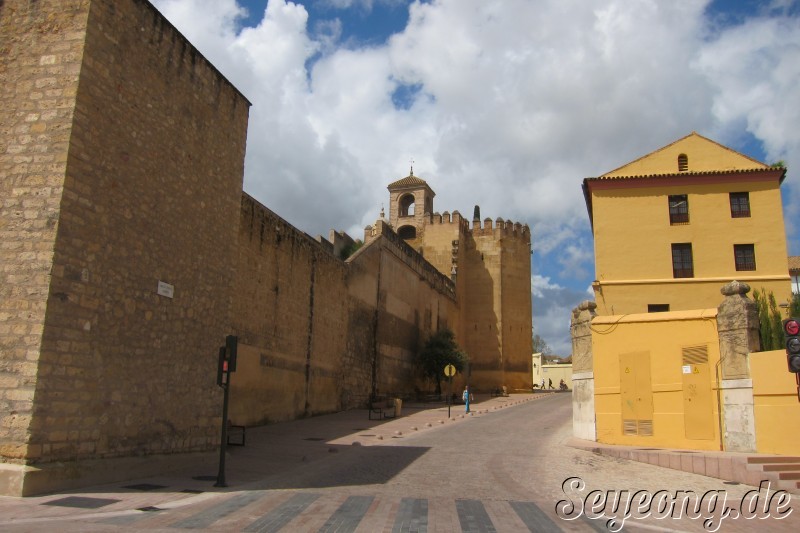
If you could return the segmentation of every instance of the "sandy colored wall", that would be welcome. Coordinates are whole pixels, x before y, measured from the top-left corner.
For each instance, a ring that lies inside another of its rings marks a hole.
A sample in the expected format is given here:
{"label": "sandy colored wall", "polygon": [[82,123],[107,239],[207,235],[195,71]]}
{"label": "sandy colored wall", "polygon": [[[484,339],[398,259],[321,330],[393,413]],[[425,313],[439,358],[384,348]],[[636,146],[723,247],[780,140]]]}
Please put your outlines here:
{"label": "sandy colored wall", "polygon": [[236,424],[254,425],[364,406],[370,393],[410,396],[418,382],[413,359],[431,332],[459,321],[453,284],[398,238],[387,227],[344,262],[327,249],[245,194],[240,217],[238,264],[233,309],[234,328],[242,345],[241,366],[232,378],[230,418]]}
{"label": "sandy colored wall", "polygon": [[[650,283],[637,283],[614,285],[603,285],[601,292],[596,292],[598,314],[648,313],[648,304],[669,304],[672,311],[691,309],[691,304],[696,303],[698,308],[709,308],[719,305],[722,297],[720,287],[734,279],[740,280],[740,276],[733,276],[729,278],[696,279],[691,281],[681,280],[656,280]],[[787,301],[789,286],[788,280],[751,280],[746,282],[755,290],[775,293],[778,302]],[[785,295],[782,299],[781,294]]]}
{"label": "sandy colored wall", "polygon": [[531,306],[529,233],[523,234],[521,227],[499,221],[495,224],[487,220],[482,227],[474,227],[464,249],[464,266],[459,275],[464,277],[466,299],[465,303],[464,328],[465,344],[470,354],[471,384],[475,390],[490,390],[504,385],[510,390],[531,388]]}
{"label": "sandy colored wall", "polygon": [[[84,53],[75,100],[74,121],[68,151],[45,322],[42,336],[28,459],[38,463],[93,458],[209,450],[218,443],[220,393],[214,383],[216,348],[228,332],[233,261],[241,186],[249,103],[159,15],[148,2],[96,0],[90,3]],[[54,3],[46,8],[54,29],[63,13]],[[157,294],[159,281],[172,285],[172,297]]]}
{"label": "sandy colored wall", "polygon": [[791,455],[797,456],[800,452],[800,443],[794,438],[787,438],[787,428],[800,428],[800,403],[797,391],[796,375],[788,371],[786,352],[782,350],[751,353],[749,357],[753,387],[757,451],[761,453]]}
{"label": "sandy colored wall", "polygon": [[[39,355],[48,296],[52,261],[67,163],[68,150],[84,44],[83,38],[88,15],[86,2],[55,0],[7,0],[0,4],[0,70],[3,74],[3,87],[0,98],[0,217],[0,342],[0,456],[4,461],[19,462],[28,457],[40,457],[44,451],[42,444],[28,445]],[[57,21],[49,16],[55,9],[60,12]]]}
{"label": "sandy colored wall", "polygon": [[[715,306],[719,303],[719,286],[734,279],[748,283],[751,287],[771,290],[781,302],[790,296],[790,289],[780,190],[776,180],[762,181],[755,180],[736,183],[722,183],[702,185],[605,190],[593,191],[592,198],[594,217],[596,275],[603,289],[595,292],[599,315],[647,312],[647,304],[670,304],[670,311]],[[694,278],[673,279],[671,243],[693,243]],[[667,199],[669,194],[688,194],[690,223],[685,225],[670,225]],[[757,271],[735,271],[733,244],[754,244]],[[752,217],[731,218],[728,192],[749,192]]]}
{"label": "sandy colored wall", "polygon": [[340,359],[345,350],[346,338],[339,333],[347,328],[346,268],[344,263],[306,235],[245,194],[241,202],[237,274],[233,292],[233,329],[246,347],[242,354],[245,371],[239,371],[232,377],[231,418],[236,424],[254,425],[336,410],[338,406],[337,383],[341,377]]}
{"label": "sandy colored wall", "polygon": [[534,372],[534,378],[533,382],[537,385],[541,383],[541,379],[545,378],[545,387],[549,387],[549,380],[552,380],[554,389],[559,389],[560,380],[563,379],[567,385],[569,389],[573,389],[572,380],[572,364],[557,364],[555,365],[543,365],[540,372]]}
{"label": "sandy colored wall", "polygon": [[502,288],[503,368],[505,375],[504,384],[511,390],[529,389],[532,385],[531,379],[532,328],[531,266],[530,262],[531,252],[529,237],[522,235],[518,228],[516,230],[506,229],[509,235],[503,239],[501,280]]}
{"label": "sandy colored wall", "polygon": [[717,172],[721,170],[744,169],[761,169],[764,165],[708,139],[693,133],[675,142],[606,174],[604,176],[637,176],[674,173],[678,171],[678,157],[682,154],[687,155],[688,170],[695,172]]}
{"label": "sandy colored wall", "polygon": [[[379,394],[404,396],[413,394],[415,388],[425,388],[414,368],[414,359],[430,335],[442,328],[449,328],[456,331],[460,318],[460,313],[456,299],[455,287],[449,277],[440,272],[390,230],[384,228],[378,247],[372,247],[352,259],[353,266],[363,261],[377,262],[379,275],[375,279],[377,294],[374,377],[375,389]],[[374,267],[361,272],[375,271]]]}
{"label": "sandy colored wall", "polygon": [[[715,371],[719,356],[719,345],[716,330],[716,309],[705,310],[620,316],[597,317],[592,322],[597,441],[612,444],[714,450],[720,450],[719,415]],[[650,373],[642,380],[651,387],[653,412],[652,419],[652,436],[623,435],[623,397],[621,393],[622,373],[636,373],[635,363],[629,365],[621,364],[627,354],[635,354],[634,358],[649,358]],[[703,428],[709,432],[708,438],[688,438],[685,407],[687,398],[686,378],[695,370],[690,364],[689,375],[684,372],[685,363],[682,354],[684,347],[706,346],[708,358],[708,379],[700,385],[709,395],[702,407],[708,415],[709,423]]]}

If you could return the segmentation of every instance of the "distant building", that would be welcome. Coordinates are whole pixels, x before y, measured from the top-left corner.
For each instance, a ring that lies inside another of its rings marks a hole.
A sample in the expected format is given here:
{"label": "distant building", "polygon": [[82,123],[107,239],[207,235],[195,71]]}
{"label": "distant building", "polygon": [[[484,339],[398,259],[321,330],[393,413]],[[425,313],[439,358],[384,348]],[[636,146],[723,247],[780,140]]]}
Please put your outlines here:
{"label": "distant building", "polygon": [[545,381],[545,387],[549,386],[550,380],[552,380],[553,388],[558,390],[561,379],[563,379],[569,389],[572,390],[572,364],[566,359],[551,356],[547,356],[540,353],[534,353],[532,356],[532,379],[534,387],[537,388],[541,385],[543,378]]}
{"label": "distant building", "polygon": [[584,180],[583,189],[594,235],[596,276],[593,286],[599,315],[617,315],[716,307],[719,303],[721,285],[733,279],[747,283],[754,289],[772,291],[780,302],[790,295],[784,225],[780,188],[785,176],[785,168],[768,166],[695,133],[687,136],[608,173]]}
{"label": "distant building", "polygon": [[800,256],[790,256],[788,259],[789,268],[789,272],[791,280],[792,292],[794,294],[800,294]]}

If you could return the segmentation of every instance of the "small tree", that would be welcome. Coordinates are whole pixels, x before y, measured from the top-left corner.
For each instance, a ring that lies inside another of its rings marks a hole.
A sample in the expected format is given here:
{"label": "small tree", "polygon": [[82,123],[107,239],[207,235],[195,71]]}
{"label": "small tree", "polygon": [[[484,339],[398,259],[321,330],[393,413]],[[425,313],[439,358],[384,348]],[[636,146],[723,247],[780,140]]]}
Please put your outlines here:
{"label": "small tree", "polygon": [[445,365],[453,364],[458,372],[462,372],[468,360],[468,356],[456,343],[454,334],[451,330],[444,328],[432,334],[417,357],[417,365],[424,377],[436,383],[436,393],[441,395],[441,381],[445,378],[444,371]]}
{"label": "small tree", "polygon": [[772,336],[771,343],[771,350],[777,350],[783,348],[783,333],[782,318],[780,310],[778,308],[774,294],[771,291],[768,296],[769,310],[769,319],[771,323],[771,330]]}
{"label": "small tree", "polygon": [[345,260],[355,253],[359,249],[363,246],[364,242],[360,239],[356,239],[356,240],[343,248],[340,252],[340,259]]}
{"label": "small tree", "polygon": [[800,317],[800,294],[793,294],[790,303],[789,317]]}
{"label": "small tree", "polygon": [[543,338],[539,335],[533,332],[532,343],[532,347],[533,353],[542,353],[543,355],[547,355],[552,354],[552,350]]}
{"label": "small tree", "polygon": [[762,287],[761,292],[754,290],[754,299],[757,306],[759,321],[759,332],[761,343],[761,350],[765,351],[781,349],[783,345],[782,318],[773,293],[771,291],[768,295]]}

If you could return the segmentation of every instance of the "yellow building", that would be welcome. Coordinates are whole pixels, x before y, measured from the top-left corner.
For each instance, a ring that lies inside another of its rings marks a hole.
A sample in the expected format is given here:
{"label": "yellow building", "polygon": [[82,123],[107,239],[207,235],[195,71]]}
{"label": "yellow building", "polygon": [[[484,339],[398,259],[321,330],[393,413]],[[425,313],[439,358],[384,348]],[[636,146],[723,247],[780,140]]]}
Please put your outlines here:
{"label": "yellow building", "polygon": [[602,176],[586,179],[583,186],[595,239],[596,279],[593,286],[597,302],[585,301],[573,311],[573,433],[580,438],[621,445],[786,454],[800,453],[796,439],[787,438],[785,428],[800,420],[794,376],[787,371],[784,350],[760,352],[759,319],[751,288],[772,291],[780,303],[791,296],[780,188],[786,169],[767,166],[694,133]]}
{"label": "yellow building", "polygon": [[695,133],[691,134],[606,174],[584,180],[583,188],[594,236],[596,276],[593,286],[599,316],[717,307],[720,300],[719,286],[734,279],[748,283],[754,289],[772,291],[780,303],[790,296],[790,289],[780,188],[786,169],[768,166]]}

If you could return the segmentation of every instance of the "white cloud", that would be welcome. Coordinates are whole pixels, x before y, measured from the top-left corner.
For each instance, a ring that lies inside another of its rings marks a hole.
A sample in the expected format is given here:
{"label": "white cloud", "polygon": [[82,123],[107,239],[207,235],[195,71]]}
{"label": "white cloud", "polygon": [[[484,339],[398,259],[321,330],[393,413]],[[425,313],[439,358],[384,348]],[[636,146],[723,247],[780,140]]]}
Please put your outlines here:
{"label": "white cloud", "polygon": [[[383,45],[358,48],[340,43],[341,25],[317,34],[309,30],[304,6],[283,0],[269,0],[260,26],[241,30],[243,12],[233,0],[154,0],[155,5],[252,101],[245,173],[245,189],[305,232],[326,234],[329,228],[345,229],[358,236],[388,199],[385,185],[407,174],[411,157],[416,171],[437,192],[435,210],[468,212],[479,203],[484,217],[509,219],[533,225],[533,247],[559,274],[538,280],[564,288],[576,276],[581,286],[569,295],[584,300],[583,283],[592,276],[591,235],[580,185],[582,178],[599,175],[695,130],[726,144],[738,139],[745,128],[764,144],[769,160],[785,159],[790,169],[800,169],[800,99],[800,23],[772,9],[772,18],[756,18],[734,27],[714,27],[703,17],[708,0],[661,2],[654,0],[501,0],[444,0],[411,4],[408,27]],[[560,304],[537,319],[550,322],[554,336],[568,333],[569,311],[578,301]],[[400,85],[416,85],[421,89],[408,109],[394,107],[391,96]],[[331,0],[340,7],[370,8],[370,0]],[[800,224],[800,210],[789,208],[787,225]],[[784,190],[800,206],[800,187],[788,186]],[[552,346],[561,342],[542,334]],[[546,287],[550,296],[559,292],[556,287]]]}
{"label": "white cloud", "polygon": [[550,278],[542,276],[534,273],[531,277],[532,294],[536,297],[543,298],[545,290],[560,290],[564,288],[556,283],[552,283]]}

